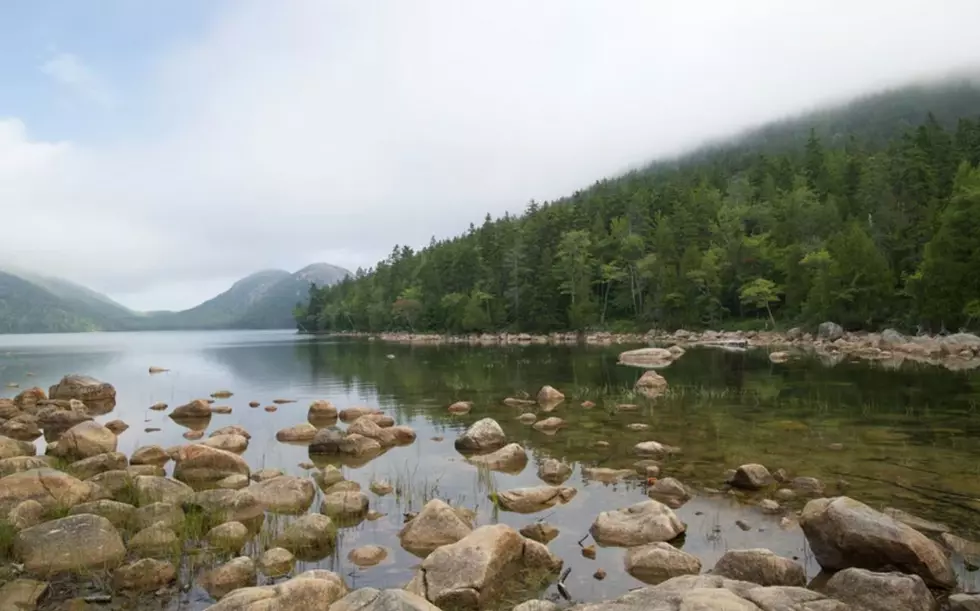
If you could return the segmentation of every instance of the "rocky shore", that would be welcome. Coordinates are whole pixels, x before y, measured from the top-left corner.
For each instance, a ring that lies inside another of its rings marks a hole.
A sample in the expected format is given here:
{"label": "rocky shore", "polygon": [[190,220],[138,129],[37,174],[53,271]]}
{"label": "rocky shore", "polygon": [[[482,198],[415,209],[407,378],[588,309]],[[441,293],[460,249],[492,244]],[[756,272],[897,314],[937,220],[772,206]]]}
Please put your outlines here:
{"label": "rocky shore", "polygon": [[[314,401],[306,411],[307,421],[277,431],[277,442],[306,445],[311,456],[327,460],[303,477],[287,475],[274,466],[255,470],[242,457],[252,435],[240,425],[228,425],[172,448],[147,444],[126,455],[117,451],[117,436],[128,427],[120,420],[101,424],[92,417],[113,409],[115,388],[87,376],[68,376],[47,391],[34,387],[0,403],[0,610],[167,608],[194,584],[206,593],[210,611],[432,611],[437,609],[553,611],[561,607],[582,611],[698,610],[793,611],[864,611],[977,610],[980,595],[958,592],[952,555],[968,565],[980,557],[980,545],[954,535],[949,528],[897,510],[879,511],[847,496],[827,496],[823,482],[804,475],[794,477],[761,464],[743,464],[728,472],[715,490],[694,490],[673,477],[659,477],[662,461],[683,451],[651,439],[634,445],[635,469],[581,468],[583,478],[602,482],[641,481],[649,500],[599,512],[588,531],[595,544],[580,542],[582,557],[595,558],[595,545],[621,550],[624,571],[648,585],[607,602],[575,604],[566,582],[565,561],[549,548],[559,529],[531,515],[571,503],[578,491],[568,483],[575,466],[554,458],[537,459],[538,485],[496,491],[491,500],[500,510],[529,515],[527,525],[519,530],[504,524],[478,524],[477,513],[439,498],[429,499],[417,513],[406,514],[395,544],[421,559],[409,581],[396,589],[350,588],[342,574],[322,569],[296,571],[296,562],[326,559],[336,547],[339,531],[380,517],[371,504],[394,489],[390,482],[373,479],[367,487],[346,478],[337,465],[366,464],[391,448],[415,442],[415,432],[378,409],[363,406],[339,410],[327,401]],[[782,516],[784,528],[799,528],[823,573],[808,583],[802,564],[762,548],[728,550],[710,569],[681,548],[687,525],[673,512],[696,495],[730,491],[742,493],[763,512]],[[528,451],[510,438],[494,418],[474,422],[453,444],[467,463],[503,473],[522,471],[529,461]],[[534,399],[501,399],[501,405],[519,407],[540,431],[559,431],[565,422],[549,413],[567,398],[557,389],[545,385]],[[203,431],[213,414],[228,414],[209,397],[175,407],[153,405],[193,431]],[[386,547],[365,544],[351,551],[348,560],[362,569],[385,561]],[[655,397],[667,389],[667,379],[650,369],[636,383],[645,396]],[[624,358],[650,362],[684,353],[679,349],[645,349]],[[509,600],[517,592],[540,593],[554,583],[563,600]],[[445,408],[454,415],[469,412],[471,403],[457,402]],[[38,457],[35,441],[44,436],[47,453]],[[781,506],[800,500],[799,512]],[[589,407],[568,401],[568,409]]]}
{"label": "rocky shore", "polygon": [[654,329],[644,334],[588,333],[554,333],[545,335],[521,333],[493,333],[462,335],[451,335],[408,333],[337,333],[336,336],[366,338],[373,341],[425,345],[458,344],[486,346],[531,345],[632,345],[677,346],[684,349],[696,346],[730,350],[763,349],[771,352],[773,362],[784,362],[798,356],[815,355],[831,365],[847,359],[877,361],[885,366],[896,367],[907,361],[943,366],[955,370],[980,369],[980,336],[968,333],[958,333],[946,335],[904,335],[893,329],[887,329],[880,333],[846,332],[837,323],[826,322],[811,331],[795,327],[784,332],[764,331],[689,331],[683,329],[671,332]]}

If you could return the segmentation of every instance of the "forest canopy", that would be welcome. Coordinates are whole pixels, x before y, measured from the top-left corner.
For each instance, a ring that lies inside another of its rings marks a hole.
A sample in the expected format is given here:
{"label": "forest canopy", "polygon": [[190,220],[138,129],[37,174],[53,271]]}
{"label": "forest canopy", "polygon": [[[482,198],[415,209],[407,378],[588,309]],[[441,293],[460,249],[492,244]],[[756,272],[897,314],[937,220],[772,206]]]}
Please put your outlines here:
{"label": "forest canopy", "polygon": [[559,330],[790,326],[832,320],[850,329],[955,330],[980,327],[980,137],[980,89],[962,84],[938,89],[914,88],[872,96],[843,108],[769,126],[741,138],[598,183],[567,198],[549,203],[530,202],[521,216],[490,217],[452,240],[434,241],[420,251],[397,245],[385,260],[330,288],[311,287],[309,301],[294,312],[300,330],[317,331],[549,332]]}

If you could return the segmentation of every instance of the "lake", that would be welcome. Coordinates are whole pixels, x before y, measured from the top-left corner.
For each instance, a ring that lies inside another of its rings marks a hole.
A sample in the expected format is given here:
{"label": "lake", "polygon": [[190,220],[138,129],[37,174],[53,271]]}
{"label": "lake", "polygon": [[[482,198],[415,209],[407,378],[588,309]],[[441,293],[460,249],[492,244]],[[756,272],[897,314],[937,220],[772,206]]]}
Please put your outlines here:
{"label": "lake", "polygon": [[[949,525],[958,535],[975,539],[980,533],[980,414],[980,374],[908,364],[897,370],[866,363],[843,362],[829,367],[814,359],[772,365],[763,351],[735,352],[695,348],[660,372],[670,383],[670,393],[652,401],[631,393],[641,370],[615,364],[622,347],[550,346],[505,347],[415,346],[298,335],[289,331],[232,331],[0,336],[0,386],[5,397],[36,384],[46,389],[67,373],[84,373],[116,385],[117,407],[97,420],[123,419],[131,427],[119,437],[119,451],[129,454],[140,445],[182,445],[184,428],[148,406],[161,401],[174,406],[228,388],[235,396],[217,403],[232,406],[232,414],[212,416],[208,430],[240,423],[253,435],[245,456],[253,470],[274,466],[294,475],[307,476],[300,464],[311,460],[305,447],[276,442],[276,431],[306,421],[307,407],[314,399],[327,399],[339,407],[374,405],[419,434],[414,444],[394,448],[360,468],[344,467],[345,476],[360,483],[383,518],[342,529],[336,552],[319,562],[300,564],[296,569],[327,568],[344,576],[350,587],[402,587],[420,560],[399,547],[397,536],[405,513],[416,511],[433,496],[477,511],[479,525],[500,522],[519,528],[541,518],[560,529],[561,535],[548,545],[572,570],[565,583],[575,601],[609,599],[644,584],[624,572],[624,549],[598,547],[596,559],[583,557],[579,543],[598,514],[647,499],[643,477],[612,484],[584,479],[582,467],[633,468],[635,443],[653,439],[682,449],[663,463],[661,476],[673,476],[699,492],[675,512],[689,526],[682,548],[699,557],[707,571],[727,549],[764,547],[801,562],[811,577],[819,572],[799,527],[758,509],[759,495],[722,492],[726,469],[757,462],[795,476],[814,476],[825,482],[828,496],[844,493],[880,509],[890,505]],[[480,472],[455,451],[452,441],[469,425],[485,416],[497,419],[509,437],[529,450],[530,464],[518,475]],[[570,502],[537,514],[524,515],[498,510],[490,500],[491,492],[539,484],[536,465],[548,456],[567,460],[576,470],[566,483],[579,491]],[[547,383],[568,397],[552,413],[569,424],[552,436],[516,420],[523,409],[504,406],[503,398],[534,394]],[[374,568],[358,569],[346,559],[350,549],[370,543],[388,548],[388,559]],[[202,589],[181,593],[182,608],[204,608],[210,600]],[[389,479],[399,490],[382,498],[366,490],[374,479]],[[272,413],[247,406],[251,400],[268,406],[276,397],[296,400]],[[962,587],[980,589],[980,579],[957,562]],[[474,402],[471,413],[454,417],[446,407],[459,399]],[[788,516],[803,506],[802,500],[783,503]],[[169,372],[150,376],[149,366],[167,367]],[[631,431],[630,423],[648,423],[648,431]],[[636,412],[617,409],[623,403],[637,405]],[[600,567],[608,574],[603,581],[592,576]],[[585,399],[597,404],[590,410],[580,406]],[[553,584],[543,595],[558,597]]]}

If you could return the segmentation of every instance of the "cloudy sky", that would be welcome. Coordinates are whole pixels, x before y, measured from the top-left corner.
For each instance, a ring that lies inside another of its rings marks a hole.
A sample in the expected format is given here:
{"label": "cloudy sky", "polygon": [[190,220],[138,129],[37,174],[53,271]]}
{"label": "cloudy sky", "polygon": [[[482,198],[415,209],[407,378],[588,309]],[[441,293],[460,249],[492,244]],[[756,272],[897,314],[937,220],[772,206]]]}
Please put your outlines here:
{"label": "cloudy sky", "polygon": [[489,212],[520,211],[529,199],[553,199],[632,165],[762,121],[893,84],[980,63],[980,3],[975,0],[533,0],[337,0],[99,0],[36,0],[4,3],[0,12],[0,263],[57,274],[93,287],[136,309],[181,308],[196,304],[252,271],[273,267],[294,270],[318,260],[353,268],[371,265],[397,243],[416,246],[457,233]]}

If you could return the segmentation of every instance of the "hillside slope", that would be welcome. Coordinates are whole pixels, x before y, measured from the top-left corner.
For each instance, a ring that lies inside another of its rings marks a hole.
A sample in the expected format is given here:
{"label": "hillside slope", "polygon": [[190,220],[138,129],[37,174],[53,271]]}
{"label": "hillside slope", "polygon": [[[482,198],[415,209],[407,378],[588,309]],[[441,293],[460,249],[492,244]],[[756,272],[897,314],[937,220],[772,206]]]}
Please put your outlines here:
{"label": "hillside slope", "polygon": [[17,276],[4,272],[0,272],[0,333],[72,332],[105,330],[111,326],[110,322],[97,311],[89,309],[83,304],[66,300],[35,284]]}
{"label": "hillside slope", "polygon": [[380,331],[398,329],[461,332],[500,330],[541,331],[599,328],[632,330],[656,327],[786,326],[835,320],[850,328],[956,329],[980,325],[980,273],[980,218],[980,86],[961,80],[898,89],[775,123],[596,184],[555,202],[529,205],[524,215],[490,219],[464,236],[442,241],[419,252],[402,247],[366,275],[314,293],[297,315],[299,329]]}
{"label": "hillside slope", "polygon": [[345,269],[327,263],[317,263],[308,266],[281,280],[271,287],[263,299],[251,305],[237,320],[236,325],[240,328],[292,328],[295,323],[293,311],[296,306],[306,302],[309,298],[310,284],[320,287],[332,286],[351,274]]}

